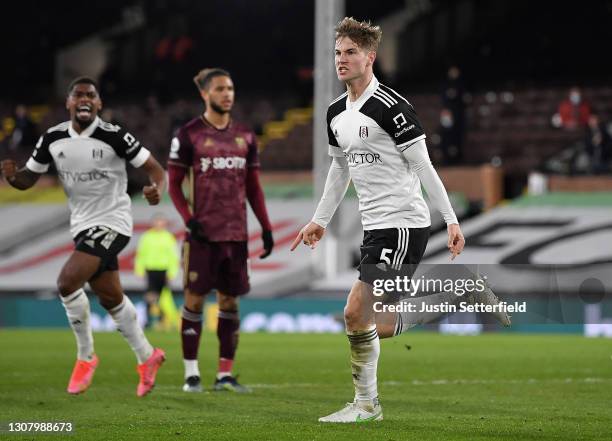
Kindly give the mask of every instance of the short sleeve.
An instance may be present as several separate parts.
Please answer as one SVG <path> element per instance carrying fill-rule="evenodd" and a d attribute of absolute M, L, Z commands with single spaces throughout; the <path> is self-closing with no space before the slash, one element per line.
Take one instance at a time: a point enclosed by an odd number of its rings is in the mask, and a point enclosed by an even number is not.
<path fill-rule="evenodd" d="M 150 153 L 147 149 L 143 147 L 140 141 L 136 139 L 136 137 L 122 127 L 116 133 L 116 135 L 112 141 L 112 146 L 118 156 L 126 159 L 133 167 L 139 167 L 143 165 L 149 157 Z"/>
<path fill-rule="evenodd" d="M 405 99 L 400 99 L 397 103 L 383 111 L 382 123 L 382 127 L 394 141 L 399 150 L 403 151 L 418 141 L 426 137 L 423 129 L 418 119 L 414 109 Z"/>
<path fill-rule="evenodd" d="M 50 137 L 46 134 L 40 137 L 31 156 L 26 164 L 26 168 L 31 171 L 37 173 L 46 173 L 52 160 L 53 160 L 49 150 L 50 141 Z"/>
<path fill-rule="evenodd" d="M 190 167 L 192 165 L 193 155 L 193 146 L 184 128 L 180 128 L 177 133 L 176 136 L 172 138 L 168 162 L 170 164 L 186 167 Z"/>
<path fill-rule="evenodd" d="M 256 136 L 251 132 L 250 138 L 250 142 L 248 143 L 247 162 L 247 167 L 256 168 L 260 167 L 258 148 Z"/>

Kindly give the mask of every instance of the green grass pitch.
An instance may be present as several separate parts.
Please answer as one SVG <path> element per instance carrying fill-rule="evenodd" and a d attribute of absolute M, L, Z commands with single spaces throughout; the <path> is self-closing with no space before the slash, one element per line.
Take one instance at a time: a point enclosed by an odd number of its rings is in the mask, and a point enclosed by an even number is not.
<path fill-rule="evenodd" d="M 226 392 L 187 394 L 181 391 L 183 371 L 178 334 L 150 333 L 151 342 L 167 350 L 167 361 L 159 373 L 156 387 L 150 396 L 138 400 L 135 394 L 136 383 L 135 358 L 119 334 L 95 334 L 96 350 L 101 362 L 91 387 L 83 396 L 69 396 L 65 391 L 75 352 L 73 337 L 69 330 L 0 330 L 0 423 L 22 421 L 72 421 L 76 431 L 71 437 L 58 435 L 24 435 L 0 434 L 0 439 L 149 440 L 370 440 L 382 441 L 419 440 L 612 440 L 612 343 L 606 339 L 586 339 L 578 336 L 492 334 L 473 337 L 448 336 L 418 332 L 383 342 L 378 376 L 385 421 L 359 425 L 323 425 L 316 418 L 337 410 L 353 397 L 348 358 L 348 344 L 344 335 L 308 335 L 242 334 L 236 367 L 242 382 L 254 387 L 251 395 L 237 395 Z M 216 368 L 217 336 L 204 334 L 200 358 L 204 384 L 210 388 Z"/>

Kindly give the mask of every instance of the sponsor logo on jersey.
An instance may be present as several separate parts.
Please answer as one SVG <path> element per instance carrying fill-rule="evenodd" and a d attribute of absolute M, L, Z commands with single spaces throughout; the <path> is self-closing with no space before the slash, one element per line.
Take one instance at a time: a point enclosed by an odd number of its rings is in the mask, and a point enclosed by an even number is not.
<path fill-rule="evenodd" d="M 123 138 L 123 139 L 126 143 L 128 145 L 128 149 L 126 150 L 126 154 L 130 154 L 134 151 L 140 146 L 140 142 L 136 140 L 136 139 L 133 135 L 128 132 L 126 132 Z"/>
<path fill-rule="evenodd" d="M 128 132 L 126 132 L 123 138 L 123 139 L 127 144 L 129 146 L 133 146 L 136 141 L 135 137 Z"/>
<path fill-rule="evenodd" d="M 58 159 L 65 159 L 66 157 L 63 151 L 60 151 L 59 155 L 58 153 Z"/>
<path fill-rule="evenodd" d="M 245 149 L 247 148 L 247 144 L 245 139 L 242 137 L 237 137 L 236 136 L 235 141 L 237 145 L 240 149 Z"/>
<path fill-rule="evenodd" d="M 206 172 L 212 165 L 212 168 L 217 170 L 228 169 L 244 169 L 246 165 L 246 158 L 242 157 L 219 157 L 211 158 L 205 157 L 201 159 L 201 171 Z"/>
<path fill-rule="evenodd" d="M 399 113 L 394 117 L 393 118 L 394 123 L 396 124 L 396 128 L 400 129 L 399 128 L 407 124 L 407 121 L 403 113 Z M 415 126 L 413 123 L 411 126 L 405 127 L 399 131 L 394 134 L 395 138 L 397 138 L 403 134 L 413 129 Z"/>
<path fill-rule="evenodd" d="M 396 124 L 396 128 L 399 128 L 407 123 L 407 121 L 403 113 L 399 113 L 394 117 L 393 118 L 394 123 Z"/>
<path fill-rule="evenodd" d="M 102 170 L 97 170 L 85 172 L 72 171 L 58 170 L 57 173 L 61 180 L 67 183 L 85 182 L 105 180 L 109 179 L 108 171 Z"/>
<path fill-rule="evenodd" d="M 210 166 L 212 162 L 211 158 L 205 157 L 203 158 L 201 158 L 201 170 L 202 172 L 206 172 Z"/>
<path fill-rule="evenodd" d="M 139 141 L 136 141 L 134 145 L 133 145 L 129 148 L 126 150 L 126 154 L 130 154 L 136 149 L 140 146 L 140 145 Z"/>
<path fill-rule="evenodd" d="M 214 139 L 208 138 L 207 137 L 203 145 L 204 148 L 213 147 L 215 144 L 213 140 Z"/>
<path fill-rule="evenodd" d="M 368 137 L 368 127 L 366 126 L 360 126 L 359 130 L 359 134 L 360 138 L 365 139 Z"/>
<path fill-rule="evenodd" d="M 403 129 L 398 132 L 397 131 L 394 135 L 396 139 L 397 138 L 403 134 L 411 130 L 416 126 L 414 124 L 407 127 L 404 127 Z"/>
<path fill-rule="evenodd" d="M 350 153 L 344 153 L 344 155 L 350 165 L 369 164 L 382 164 L 383 162 L 381 158 L 379 153 L 372 153 L 368 152 L 364 153 L 356 152 L 352 152 Z"/>
<path fill-rule="evenodd" d="M 92 152 L 92 157 L 93 159 L 97 159 L 99 160 L 103 158 L 103 150 L 101 149 L 93 149 Z"/>
<path fill-rule="evenodd" d="M 179 154 L 178 154 L 180 147 L 180 142 L 177 137 L 173 137 L 171 142 L 169 158 L 172 159 L 179 159 Z"/>

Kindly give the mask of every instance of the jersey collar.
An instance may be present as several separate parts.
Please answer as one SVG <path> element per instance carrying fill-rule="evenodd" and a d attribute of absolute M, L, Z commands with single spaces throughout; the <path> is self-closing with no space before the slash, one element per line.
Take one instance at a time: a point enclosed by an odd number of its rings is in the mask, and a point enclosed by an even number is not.
<path fill-rule="evenodd" d="M 71 138 L 89 138 L 94 131 L 98 127 L 100 120 L 97 115 L 93 122 L 84 130 L 80 134 L 75 131 L 72 124 L 72 121 L 69 122 L 68 128 L 68 132 Z"/>
<path fill-rule="evenodd" d="M 212 124 L 209 120 L 207 120 L 203 114 L 199 116 L 202 122 L 203 122 L 205 126 L 209 127 L 218 131 L 225 131 L 229 129 L 232 125 L 232 121 L 231 116 L 228 123 L 225 127 L 221 128 L 218 128 Z"/>
<path fill-rule="evenodd" d="M 350 110 L 350 109 L 359 110 L 364 103 L 374 94 L 379 85 L 377 78 L 373 74 L 371 81 L 362 94 L 355 102 L 351 102 L 347 93 L 346 104 L 346 108 Z"/>

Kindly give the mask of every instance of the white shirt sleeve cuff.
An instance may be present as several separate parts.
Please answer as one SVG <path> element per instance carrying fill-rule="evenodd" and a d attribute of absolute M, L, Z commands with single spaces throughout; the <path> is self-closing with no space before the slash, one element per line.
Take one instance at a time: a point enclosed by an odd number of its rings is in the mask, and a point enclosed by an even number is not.
<path fill-rule="evenodd" d="M 151 155 L 150 151 L 143 147 L 144 148 L 141 148 L 138 154 L 131 160 L 130 159 L 130 164 L 136 168 L 140 167 L 148 160 Z"/>
<path fill-rule="evenodd" d="M 33 172 L 41 174 L 47 172 L 49 167 L 49 164 L 43 164 L 38 162 L 34 159 L 30 157 L 26 164 L 26 168 Z"/>
<path fill-rule="evenodd" d="M 328 152 L 329 156 L 336 157 L 344 157 L 344 153 L 342 149 L 342 148 L 334 146 L 330 144 L 328 146 Z"/>

